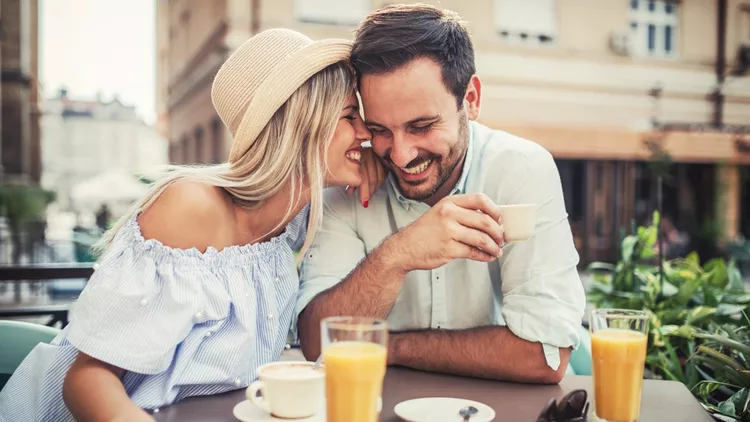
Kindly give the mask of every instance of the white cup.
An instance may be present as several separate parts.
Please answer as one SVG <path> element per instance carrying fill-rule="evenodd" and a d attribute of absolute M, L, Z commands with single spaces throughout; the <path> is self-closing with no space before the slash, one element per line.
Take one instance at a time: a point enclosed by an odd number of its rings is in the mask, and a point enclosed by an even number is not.
<path fill-rule="evenodd" d="M 514 242 L 525 241 L 533 236 L 536 219 L 536 204 L 519 204 L 515 205 L 500 205 L 500 214 L 502 218 L 502 227 L 504 231 L 504 236 L 505 242 Z"/>
<path fill-rule="evenodd" d="M 258 380 L 254 382 L 247 388 L 246 393 L 247 398 L 258 407 L 268 412 L 274 417 L 292 419 L 307 418 L 321 411 L 325 403 L 325 374 L 323 370 L 313 368 L 314 362 L 292 361 L 283 361 L 266 364 L 258 368 Z M 260 390 L 261 396 L 256 395 Z"/>

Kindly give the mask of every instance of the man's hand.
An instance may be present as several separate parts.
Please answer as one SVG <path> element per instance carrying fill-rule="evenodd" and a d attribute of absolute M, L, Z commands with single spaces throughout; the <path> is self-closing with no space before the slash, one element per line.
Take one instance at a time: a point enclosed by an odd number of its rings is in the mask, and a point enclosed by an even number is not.
<path fill-rule="evenodd" d="M 488 196 L 480 193 L 449 196 L 443 199 L 417 220 L 391 237 L 387 242 L 398 251 L 391 256 L 398 257 L 397 265 L 401 266 L 404 272 L 415 270 L 431 270 L 442 266 L 455 259 L 465 258 L 489 263 L 502 255 L 501 247 L 504 242 L 502 224 L 499 208 Z"/>

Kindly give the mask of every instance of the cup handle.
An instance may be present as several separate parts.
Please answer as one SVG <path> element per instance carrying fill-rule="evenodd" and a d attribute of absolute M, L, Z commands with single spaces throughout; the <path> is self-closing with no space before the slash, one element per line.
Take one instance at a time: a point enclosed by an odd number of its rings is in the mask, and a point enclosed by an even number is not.
<path fill-rule="evenodd" d="M 246 393 L 247 398 L 254 404 L 265 411 L 270 413 L 270 407 L 268 403 L 267 397 L 267 392 L 265 388 L 263 381 L 258 380 L 254 382 L 247 388 Z M 257 395 L 258 391 L 260 391 L 261 395 L 259 398 Z"/>

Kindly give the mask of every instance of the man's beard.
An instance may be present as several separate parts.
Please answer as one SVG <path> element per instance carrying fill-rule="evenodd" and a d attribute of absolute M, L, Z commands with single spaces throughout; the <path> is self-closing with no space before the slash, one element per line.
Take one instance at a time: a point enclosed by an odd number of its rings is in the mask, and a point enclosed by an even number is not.
<path fill-rule="evenodd" d="M 399 187 L 403 196 L 409 199 L 419 201 L 424 201 L 432 197 L 448 180 L 462 161 L 467 150 L 467 146 L 469 139 L 468 117 L 464 113 L 459 113 L 459 128 L 456 141 L 450 148 L 447 157 L 438 156 L 433 154 L 428 154 L 418 157 L 407 165 L 407 169 L 432 158 L 433 162 L 429 165 L 435 165 L 437 169 L 437 178 L 436 182 L 429 186 L 420 188 L 426 181 L 420 181 L 414 182 L 400 179 L 400 177 L 395 177 L 398 181 Z M 384 160 L 392 167 L 396 166 L 388 159 Z M 399 170 L 396 167 L 396 175 Z"/>

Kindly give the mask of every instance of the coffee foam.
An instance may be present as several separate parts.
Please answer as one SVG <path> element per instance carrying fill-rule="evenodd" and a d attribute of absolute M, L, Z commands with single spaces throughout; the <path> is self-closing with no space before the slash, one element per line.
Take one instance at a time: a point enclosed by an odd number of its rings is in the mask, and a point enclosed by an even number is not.
<path fill-rule="evenodd" d="M 286 364 L 288 365 L 281 364 L 283 365 L 274 365 L 264 368 L 260 372 L 260 376 L 278 379 L 286 379 L 290 380 L 299 379 L 311 379 L 320 377 L 324 375 L 323 371 L 319 370 L 313 369 L 312 365 Z"/>

